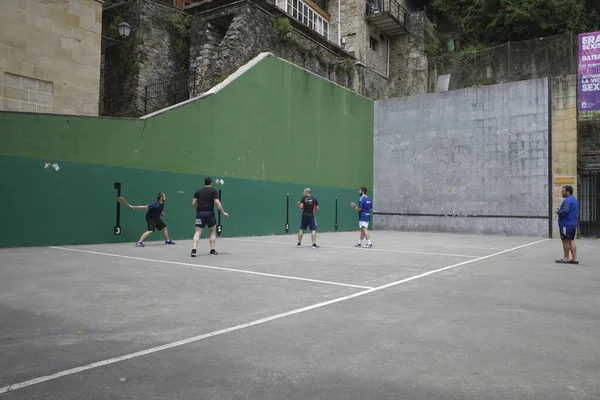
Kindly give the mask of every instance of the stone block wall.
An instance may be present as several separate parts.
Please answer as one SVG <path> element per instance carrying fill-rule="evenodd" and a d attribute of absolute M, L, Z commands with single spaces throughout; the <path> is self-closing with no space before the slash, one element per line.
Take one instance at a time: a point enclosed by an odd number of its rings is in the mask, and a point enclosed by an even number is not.
<path fill-rule="evenodd" d="M 200 92 L 206 91 L 224 79 L 238 68 L 262 52 L 269 52 L 308 70 L 364 95 L 378 95 L 384 92 L 387 80 L 372 71 L 359 67 L 354 67 L 351 55 L 342 52 L 336 53 L 321 45 L 299 29 L 294 29 L 292 36 L 289 40 L 283 40 L 278 36 L 274 27 L 278 18 L 287 18 L 284 13 L 277 10 L 266 10 L 253 2 L 243 2 L 220 8 L 216 10 L 198 13 L 193 16 L 191 32 L 191 69 L 197 72 L 197 86 Z M 351 71 L 340 69 L 339 65 L 346 60 L 350 62 Z"/>
<path fill-rule="evenodd" d="M 57 0 L 53 1 L 31 0 L 2 0 L 0 19 L 2 26 L 0 33 L 0 109 L 15 111 L 45 112 L 82 115 L 98 115 L 99 82 L 100 78 L 100 54 L 102 2 L 97 0 Z"/>
<path fill-rule="evenodd" d="M 600 120 L 593 120 L 591 121 L 582 121 L 578 123 L 578 168 L 585 170 L 600 170 Z"/>
<path fill-rule="evenodd" d="M 548 78 L 490 86 L 375 101 L 374 163 L 374 198 L 375 212 L 374 225 L 376 229 L 388 229 L 486 234 L 525 235 L 549 237 L 549 185 L 549 97 Z"/>
<path fill-rule="evenodd" d="M 425 37 L 425 31 L 427 24 L 427 17 L 424 12 L 412 12 L 406 18 L 406 28 L 409 33 L 398 37 L 391 41 L 390 69 L 391 73 L 388 91 L 390 96 L 397 97 L 408 96 L 427 92 L 428 78 L 428 60 L 426 52 Z"/>
<path fill-rule="evenodd" d="M 341 36 L 345 42 L 342 46 L 363 63 L 378 73 L 386 77 L 385 87 L 377 99 L 413 95 L 427 92 L 428 74 L 428 60 L 425 48 L 425 40 L 424 31 L 427 24 L 427 18 L 424 12 L 415 10 L 413 6 L 409 1 L 401 0 L 400 4 L 407 12 L 404 23 L 407 34 L 392 37 L 382 36 L 380 31 L 366 20 L 366 14 L 367 0 L 351 0 L 342 2 L 342 11 Z M 332 16 L 330 40 L 337 42 L 337 24 L 338 10 L 336 1 L 330 1 L 328 10 Z M 379 41 L 377 52 L 371 48 L 370 43 L 371 36 Z M 389 76 L 387 66 L 388 62 L 388 40 L 389 42 Z"/>
<path fill-rule="evenodd" d="M 4 103 L 6 111 L 38 112 L 43 113 L 53 113 L 53 83 L 46 81 L 17 75 L 6 72 L 4 74 Z"/>
<path fill-rule="evenodd" d="M 578 147 L 576 98 L 577 94 L 577 77 L 574 75 L 552 78 L 552 148 L 553 190 L 553 209 L 558 208 L 563 200 L 561 192 L 563 186 L 568 185 L 573 186 L 575 198 L 577 195 Z M 559 237 L 557 222 L 557 215 L 553 213 L 553 237 Z"/>
<path fill-rule="evenodd" d="M 126 20 L 133 28 L 130 37 L 124 45 L 112 45 L 105 50 L 103 64 L 103 115 L 136 117 L 173 104 L 171 86 L 167 82 L 189 70 L 186 65 L 183 72 L 178 65 L 179 54 L 174 54 L 172 29 L 175 17 L 186 15 L 184 11 L 154 0 L 132 0 L 118 8 L 105 13 L 104 27 L 112 25 L 117 17 Z M 146 99 L 146 86 L 150 86 L 148 90 L 150 99 Z"/>

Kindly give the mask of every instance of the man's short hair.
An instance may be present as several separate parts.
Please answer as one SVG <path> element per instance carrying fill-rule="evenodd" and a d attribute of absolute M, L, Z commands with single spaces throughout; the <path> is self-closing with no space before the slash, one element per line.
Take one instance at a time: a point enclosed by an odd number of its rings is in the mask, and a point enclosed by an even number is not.
<path fill-rule="evenodd" d="M 311 193 L 311 189 L 309 188 L 305 188 L 305 190 L 304 191 L 310 194 Z"/>
<path fill-rule="evenodd" d="M 367 194 L 368 191 L 366 187 L 362 186 L 364 187 L 360 187 L 360 190 L 365 194 Z"/>
<path fill-rule="evenodd" d="M 157 201 L 160 201 L 162 196 L 166 193 L 163 192 L 159 192 L 157 195 Z"/>
<path fill-rule="evenodd" d="M 204 181 L 205 182 L 205 186 L 211 185 L 212 183 L 212 178 L 210 177 L 206 177 Z"/>
<path fill-rule="evenodd" d="M 571 186 L 565 186 L 563 187 L 569 194 L 573 195 L 573 187 Z"/>

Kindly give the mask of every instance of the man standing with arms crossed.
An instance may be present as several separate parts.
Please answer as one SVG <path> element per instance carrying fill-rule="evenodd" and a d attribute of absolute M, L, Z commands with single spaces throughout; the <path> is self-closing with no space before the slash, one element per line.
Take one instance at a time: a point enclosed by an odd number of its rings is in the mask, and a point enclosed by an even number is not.
<path fill-rule="evenodd" d="M 358 213 L 359 218 L 360 238 L 355 247 L 362 247 L 362 240 L 366 238 L 367 240 L 367 245 L 364 247 L 372 247 L 372 245 L 368 231 L 368 227 L 370 220 L 372 205 L 371 199 L 367 195 L 367 187 L 359 187 L 359 193 L 360 197 L 358 206 L 356 203 L 352 202 L 351 205 Z"/>
<path fill-rule="evenodd" d="M 560 232 L 561 239 L 563 244 L 564 255 L 563 259 L 556 260 L 556 263 L 580 264 L 577 258 L 577 248 L 575 243 L 575 239 L 577 227 L 579 208 L 577 199 L 573 195 L 573 188 L 570 186 L 564 186 L 562 189 L 562 195 L 564 199 L 560 208 L 556 210 Z M 569 251 L 573 257 L 569 260 Z"/>
<path fill-rule="evenodd" d="M 210 255 L 213 256 L 219 254 L 215 251 L 216 237 L 215 229 L 216 225 L 216 219 L 214 211 L 214 205 L 216 205 L 223 215 L 228 218 L 229 214 L 225 212 L 219 199 L 217 190 L 212 187 L 212 178 L 206 177 L 204 187 L 196 191 L 192 203 L 192 207 L 196 210 L 195 233 L 193 239 L 193 248 L 191 252 L 191 257 L 196 257 L 196 250 L 198 246 L 203 227 L 208 226 L 210 233 L 209 243 L 210 245 Z"/>
<path fill-rule="evenodd" d="M 317 231 L 317 224 L 315 214 L 319 208 L 319 204 L 316 198 L 311 195 L 311 188 L 306 188 L 303 192 L 303 198 L 297 203 L 302 212 L 300 231 L 298 233 L 298 239 L 297 248 L 301 247 L 301 244 L 303 235 L 303 231 L 310 227 L 311 231 L 312 245 L 312 249 L 315 249 L 319 247 L 316 243 Z"/>

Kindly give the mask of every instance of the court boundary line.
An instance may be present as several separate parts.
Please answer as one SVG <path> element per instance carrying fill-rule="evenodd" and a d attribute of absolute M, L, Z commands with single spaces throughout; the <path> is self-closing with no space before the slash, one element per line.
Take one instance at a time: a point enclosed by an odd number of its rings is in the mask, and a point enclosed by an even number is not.
<path fill-rule="evenodd" d="M 306 278 L 274 274 L 255 271 L 245 270 L 223 267 L 212 266 L 200 264 L 187 263 L 175 261 L 154 259 L 108 253 L 58 246 L 48 246 L 49 248 L 74 252 L 78 252 L 106 256 L 152 262 L 188 266 L 206 269 L 218 270 L 222 271 L 243 273 L 247 274 L 271 277 L 283 279 L 303 281 L 314 283 L 318 283 L 360 289 L 370 289 L 373 287 L 369 286 L 351 284 Z"/>
<path fill-rule="evenodd" d="M 386 252 L 406 254 L 428 255 L 437 256 L 455 257 L 466 258 L 471 258 L 475 259 L 481 256 L 470 255 L 452 254 L 446 253 L 424 252 L 401 250 L 382 249 L 376 248 L 368 248 L 368 250 L 363 250 L 363 251 Z M 223 238 L 220 240 L 227 241 L 227 240 L 234 241 L 256 243 L 276 244 L 281 245 L 291 245 L 287 242 L 282 242 L 259 240 L 248 239 L 228 238 Z M 328 248 L 355 250 L 361 249 L 362 248 L 351 246 L 321 245 L 319 244 L 319 247 Z"/>
<path fill-rule="evenodd" d="M 475 259 L 464 261 L 407 278 L 345 296 L 307 306 L 231 327 L 218 330 L 144 350 L 135 352 L 70 369 L 3 387 L 0 387 L 0 394 L 7 393 L 52 380 L 123 361 L 174 348 L 231 332 L 262 324 L 315 309 L 320 308 L 372 293 L 448 270 L 494 257 L 547 241 L 552 239 L 548 238 L 525 244 Z"/>

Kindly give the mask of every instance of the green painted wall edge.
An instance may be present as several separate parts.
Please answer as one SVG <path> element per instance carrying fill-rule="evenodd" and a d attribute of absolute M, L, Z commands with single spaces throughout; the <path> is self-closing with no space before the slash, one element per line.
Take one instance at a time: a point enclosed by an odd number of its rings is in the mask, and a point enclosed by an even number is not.
<path fill-rule="evenodd" d="M 144 119 L 117 119 L 0 112 L 0 154 L 63 162 L 75 162 L 192 174 L 205 173 L 210 175 L 273 182 L 285 182 L 318 186 L 344 188 L 365 186 L 372 187 L 373 165 L 373 102 L 325 79 L 271 55 L 261 55 L 247 68 L 226 82 L 211 94 Z"/>

